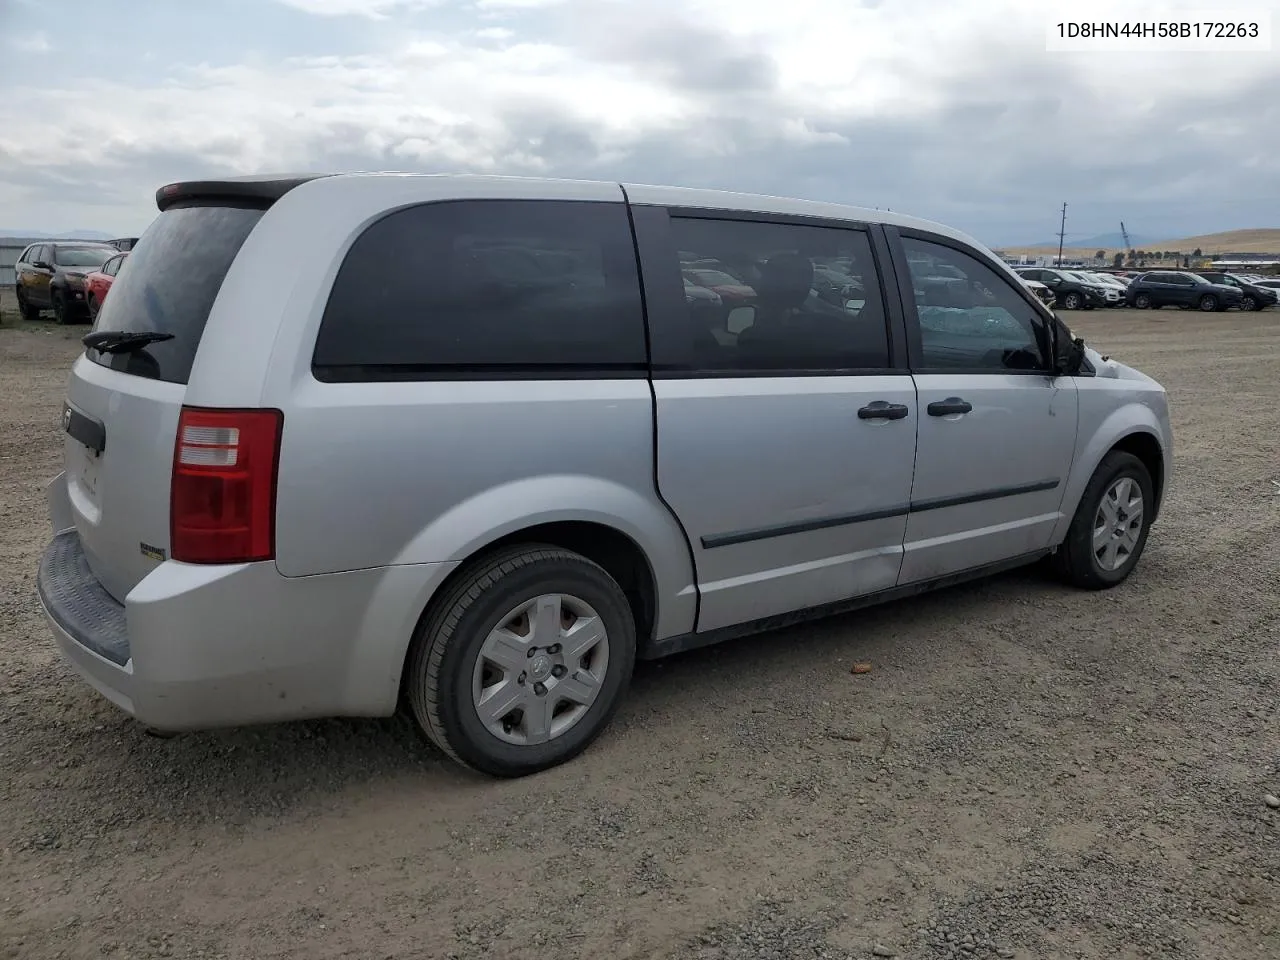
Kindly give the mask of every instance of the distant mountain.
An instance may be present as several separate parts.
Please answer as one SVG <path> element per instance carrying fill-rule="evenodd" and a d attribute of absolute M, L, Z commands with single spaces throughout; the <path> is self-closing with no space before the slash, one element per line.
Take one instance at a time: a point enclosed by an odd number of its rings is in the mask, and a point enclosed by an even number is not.
<path fill-rule="evenodd" d="M 1075 249 L 1090 248 L 1116 251 L 1125 250 L 1124 238 L 1120 233 L 1116 232 L 1078 239 L 1068 236 L 1065 242 L 1065 246 Z M 1138 248 L 1152 244 L 1153 238 L 1142 235 L 1130 234 L 1129 240 L 1131 247 Z M 1058 240 L 1054 239 L 1024 246 L 1038 248 L 1057 248 Z"/>
<path fill-rule="evenodd" d="M 116 239 L 117 235 L 97 230 L 81 229 L 52 233 L 45 231 L 15 228 L 6 228 L 0 227 L 0 236 L 35 239 L 58 239 L 107 240 Z"/>
<path fill-rule="evenodd" d="M 1173 239 L 1153 240 L 1146 237 L 1131 235 L 1130 240 L 1135 250 L 1160 251 L 1178 251 L 1189 255 L 1199 248 L 1207 256 L 1232 253 L 1272 254 L 1280 258 L 1280 228 L 1252 228 Z M 1069 240 L 1064 246 L 1064 253 L 1070 252 L 1072 256 L 1090 257 L 1100 248 L 1112 255 L 1123 250 L 1123 241 L 1118 235 L 1108 234 L 1080 240 Z M 997 248 L 1012 255 L 1040 255 L 1057 253 L 1057 240 L 1050 243 L 1023 246 L 1011 245 Z"/>

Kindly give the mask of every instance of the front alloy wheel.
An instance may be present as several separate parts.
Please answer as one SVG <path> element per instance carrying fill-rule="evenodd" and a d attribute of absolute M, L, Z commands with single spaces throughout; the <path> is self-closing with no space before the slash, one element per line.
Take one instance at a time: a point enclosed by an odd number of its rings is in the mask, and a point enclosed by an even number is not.
<path fill-rule="evenodd" d="M 53 299 L 53 309 L 56 322 L 60 325 L 67 325 L 72 323 L 69 310 L 64 293 L 59 292 L 54 294 Z"/>
<path fill-rule="evenodd" d="M 1059 571 L 1069 582 L 1086 589 L 1104 589 L 1117 585 L 1128 577 L 1136 565 L 1144 549 L 1154 512 L 1154 489 L 1150 473 L 1140 459 L 1125 451 L 1112 451 L 1099 464 L 1082 496 L 1065 539 L 1054 557 Z"/>

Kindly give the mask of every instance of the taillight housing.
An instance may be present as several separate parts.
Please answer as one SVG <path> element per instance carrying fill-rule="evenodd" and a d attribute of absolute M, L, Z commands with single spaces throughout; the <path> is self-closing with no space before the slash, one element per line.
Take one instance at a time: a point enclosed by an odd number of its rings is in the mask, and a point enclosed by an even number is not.
<path fill-rule="evenodd" d="M 173 560 L 201 564 L 229 564 L 273 559 L 276 488 L 283 413 L 273 409 L 218 409 L 182 407 L 175 443 L 170 500 L 170 554 Z"/>

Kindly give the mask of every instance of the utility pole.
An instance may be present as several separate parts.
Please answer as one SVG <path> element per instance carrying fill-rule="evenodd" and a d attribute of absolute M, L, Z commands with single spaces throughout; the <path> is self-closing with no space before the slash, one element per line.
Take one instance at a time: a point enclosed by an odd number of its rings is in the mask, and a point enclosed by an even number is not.
<path fill-rule="evenodd" d="M 1065 235 L 1065 227 L 1067 204 L 1064 202 L 1062 209 L 1060 230 L 1059 235 L 1059 244 L 1057 258 L 1057 265 L 1060 269 L 1062 261 L 1063 246 Z"/>

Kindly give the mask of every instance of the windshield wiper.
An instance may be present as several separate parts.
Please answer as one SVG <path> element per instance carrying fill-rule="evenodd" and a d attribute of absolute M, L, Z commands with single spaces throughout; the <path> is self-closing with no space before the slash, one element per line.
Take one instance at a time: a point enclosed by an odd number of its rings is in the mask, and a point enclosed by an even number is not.
<path fill-rule="evenodd" d="M 100 331 L 90 333 L 82 338 L 82 342 L 86 347 L 113 354 L 130 352 L 154 343 L 170 340 L 174 338 L 174 334 L 169 333 L 114 331 Z"/>

